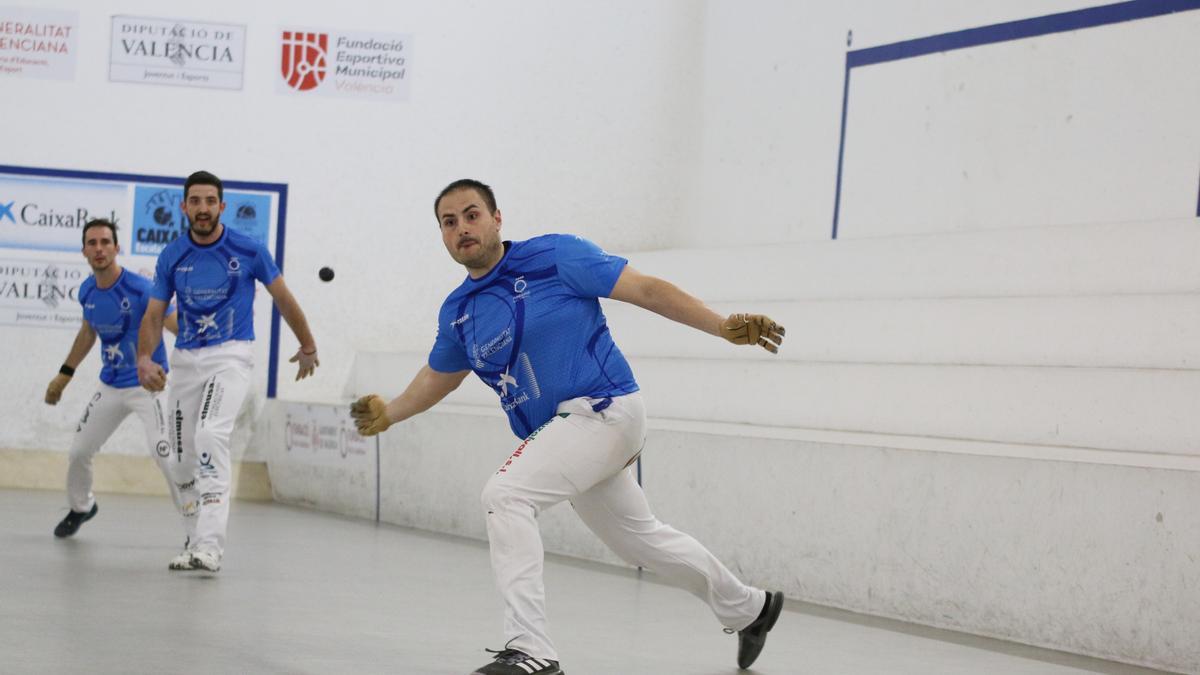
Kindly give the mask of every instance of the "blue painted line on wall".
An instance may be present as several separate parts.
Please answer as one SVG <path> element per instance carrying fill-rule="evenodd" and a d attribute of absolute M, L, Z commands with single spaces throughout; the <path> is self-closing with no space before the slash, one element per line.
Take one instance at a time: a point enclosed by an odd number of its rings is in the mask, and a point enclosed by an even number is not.
<path fill-rule="evenodd" d="M 0 165 L 0 173 L 28 176 L 155 184 L 177 187 L 182 187 L 186 179 L 182 177 L 163 176 L 110 172 L 104 172 Z M 223 180 L 223 188 L 238 190 L 248 190 L 277 193 L 279 201 L 275 254 L 276 263 L 282 272 L 283 266 L 286 225 L 287 185 L 279 183 Z M 267 398 L 275 398 L 276 390 L 280 316 L 273 304 L 270 335 Z"/>
<path fill-rule="evenodd" d="M 1200 217 L 1200 187 L 1198 187 L 1197 208 L 1197 217 Z"/>
<path fill-rule="evenodd" d="M 949 51 L 1119 23 L 1196 9 L 1200 9 L 1200 0 L 1133 0 L 1124 2 L 974 28 L 852 51 L 847 54 L 848 65 L 852 67 L 905 59 L 933 53 Z"/>
<path fill-rule="evenodd" d="M 847 52 L 845 84 L 835 195 L 832 238 L 836 240 L 838 232 L 850 71 L 856 67 L 907 59 L 925 55 L 1119 23 L 1200 9 L 1200 0 L 1130 0 L 1130 1 L 973 28 Z"/>
<path fill-rule="evenodd" d="M 281 316 L 277 307 L 272 301 L 272 308 L 270 334 L 270 351 L 268 367 L 268 375 L 267 398 L 272 399 L 276 397 L 278 368 L 278 349 L 280 333 Z M 275 260 L 282 276 L 284 265 L 284 251 L 286 227 L 287 203 L 288 189 L 286 184 L 279 184 L 278 189 L 278 219 Z"/>
<path fill-rule="evenodd" d="M 840 132 L 839 148 L 837 164 L 837 173 L 835 191 L 835 201 L 833 219 L 832 239 L 837 239 L 840 207 L 840 201 L 846 130 L 848 105 L 848 97 L 851 68 L 848 57 L 844 77 L 844 84 Z"/>

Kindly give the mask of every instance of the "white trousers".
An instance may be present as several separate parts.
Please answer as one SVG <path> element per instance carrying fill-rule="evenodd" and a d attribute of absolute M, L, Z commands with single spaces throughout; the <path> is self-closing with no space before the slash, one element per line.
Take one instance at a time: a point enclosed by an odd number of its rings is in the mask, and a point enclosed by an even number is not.
<path fill-rule="evenodd" d="M 100 382 L 78 423 L 69 454 L 67 477 L 68 506 L 75 512 L 89 512 L 95 501 L 92 490 L 94 477 L 93 458 L 125 418 L 130 414 L 135 414 L 142 424 L 148 450 L 165 477 L 174 506 L 184 517 L 185 535 L 190 534 L 190 526 L 195 522 L 185 511 L 179 490 L 174 482 L 169 468 L 173 457 L 165 416 L 166 394 L 153 394 L 140 387 L 116 388 Z"/>
<path fill-rule="evenodd" d="M 231 454 L 230 441 L 236 418 L 248 392 L 253 361 L 252 343 L 248 341 L 229 341 L 215 346 L 192 349 L 175 349 L 171 357 L 171 364 L 168 411 L 178 462 L 172 463 L 173 477 L 186 503 L 196 505 L 198 512 L 193 536 L 189 540 L 189 551 L 213 553 L 219 560 L 224 552 L 231 494 Z"/>
<path fill-rule="evenodd" d="M 705 601 L 723 626 L 739 630 L 750 624 L 758 615 L 767 599 L 764 591 L 745 585 L 695 539 L 659 521 L 652 512 L 629 464 L 641 450 L 645 439 L 645 409 L 640 393 L 613 398 L 606 408 L 603 400 L 580 398 L 560 403 L 557 416 L 530 435 L 489 480 L 482 493 L 495 580 L 506 605 L 505 636 L 510 646 L 537 658 L 558 660 L 558 655 L 547 634 L 543 572 L 544 553 L 536 518 L 542 510 L 564 500 L 570 500 L 582 521 L 624 561 L 647 569 Z"/>

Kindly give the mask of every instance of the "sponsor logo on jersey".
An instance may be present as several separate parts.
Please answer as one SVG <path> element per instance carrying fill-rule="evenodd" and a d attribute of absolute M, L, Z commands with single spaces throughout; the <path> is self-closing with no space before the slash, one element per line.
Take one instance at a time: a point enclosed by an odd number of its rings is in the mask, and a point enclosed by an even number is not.
<path fill-rule="evenodd" d="M 520 276 L 515 279 L 513 286 L 514 295 L 513 300 L 522 300 L 530 296 L 527 290 L 528 285 L 523 276 Z"/>
<path fill-rule="evenodd" d="M 488 341 L 478 348 L 478 360 L 491 356 L 512 342 L 512 336 L 510 328 L 506 328 L 500 334 Z M 480 368 L 484 367 L 481 364 Z"/>
<path fill-rule="evenodd" d="M 518 385 L 517 380 L 507 372 L 505 372 L 500 377 L 496 384 L 500 387 L 502 396 L 507 396 L 508 394 L 507 388 L 511 385 L 515 389 Z"/>
<path fill-rule="evenodd" d="M 196 321 L 197 325 L 197 334 L 203 334 L 210 328 L 217 329 L 217 326 L 214 314 L 203 315 Z"/>
<path fill-rule="evenodd" d="M 104 358 L 114 365 L 115 365 L 123 361 L 124 355 L 121 350 L 120 344 L 113 344 L 104 348 Z"/>
<path fill-rule="evenodd" d="M 467 321 L 470 317 L 470 314 L 468 313 L 454 320 L 449 324 L 452 326 L 456 326 L 461 325 Z"/>

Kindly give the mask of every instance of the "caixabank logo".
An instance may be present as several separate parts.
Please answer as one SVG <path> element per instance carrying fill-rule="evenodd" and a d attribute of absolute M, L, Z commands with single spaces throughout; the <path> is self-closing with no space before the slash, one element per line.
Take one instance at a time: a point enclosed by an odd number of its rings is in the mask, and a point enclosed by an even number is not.
<path fill-rule="evenodd" d="M 328 70 L 328 33 L 283 31 L 281 42 L 281 74 L 288 87 L 298 91 L 306 91 L 314 89 L 324 80 Z"/>

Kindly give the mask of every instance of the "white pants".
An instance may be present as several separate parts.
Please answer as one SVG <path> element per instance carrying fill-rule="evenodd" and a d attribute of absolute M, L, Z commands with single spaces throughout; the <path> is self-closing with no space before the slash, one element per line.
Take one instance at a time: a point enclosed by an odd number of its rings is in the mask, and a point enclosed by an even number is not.
<path fill-rule="evenodd" d="M 695 539 L 659 521 L 652 512 L 629 464 L 641 450 L 645 437 L 645 408 L 640 393 L 614 398 L 605 408 L 602 400 L 579 398 L 560 403 L 557 416 L 530 435 L 487 483 L 482 494 L 496 584 L 506 604 L 505 635 L 509 647 L 539 658 L 559 660 L 556 651 L 547 634 L 543 577 L 543 548 L 536 517 L 545 508 L 569 499 L 582 520 L 603 542 L 628 563 L 643 567 L 704 600 L 724 626 L 740 630 L 756 619 L 767 599 L 764 591 L 745 585 Z"/>
<path fill-rule="evenodd" d="M 166 398 L 164 393 L 153 394 L 140 387 L 115 388 L 101 382 L 79 421 L 69 454 L 67 478 L 68 507 L 77 512 L 89 512 L 95 501 L 92 490 L 94 474 L 93 458 L 129 413 L 136 414 L 143 426 L 148 450 L 165 477 L 174 506 L 184 517 L 185 535 L 190 533 L 190 526 L 196 521 L 185 512 L 180 492 L 173 480 L 169 467 L 173 458 L 164 411 Z"/>
<path fill-rule="evenodd" d="M 224 552 L 231 494 L 231 463 L 230 440 L 236 418 L 249 389 L 253 358 L 252 343 L 248 341 L 229 341 L 215 346 L 192 349 L 177 349 L 172 353 L 168 410 L 176 451 L 180 461 L 172 464 L 173 476 L 186 503 L 195 503 L 198 509 L 194 534 L 190 539 L 189 549 L 195 552 L 206 552 L 221 557 Z"/>

